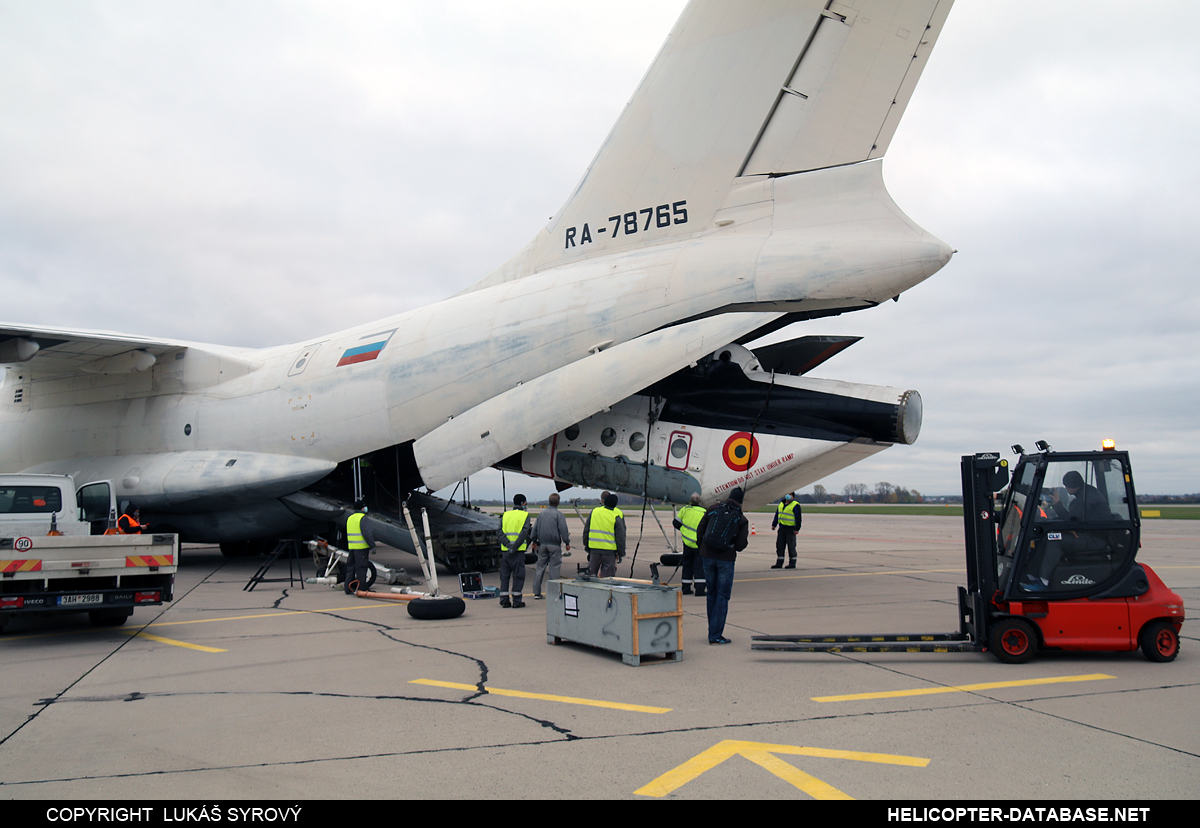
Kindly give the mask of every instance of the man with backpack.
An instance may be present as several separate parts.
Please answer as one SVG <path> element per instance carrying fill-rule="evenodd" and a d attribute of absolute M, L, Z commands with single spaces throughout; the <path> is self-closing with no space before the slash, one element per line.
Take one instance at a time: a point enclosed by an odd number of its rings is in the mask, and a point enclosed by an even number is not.
<path fill-rule="evenodd" d="M 748 547 L 749 523 L 742 512 L 743 490 L 739 487 L 731 491 L 727 500 L 710 509 L 702 519 L 697 529 L 697 535 L 701 540 L 700 551 L 707 590 L 708 639 L 710 644 L 727 644 L 732 642 L 723 635 L 734 575 L 736 553 Z"/>

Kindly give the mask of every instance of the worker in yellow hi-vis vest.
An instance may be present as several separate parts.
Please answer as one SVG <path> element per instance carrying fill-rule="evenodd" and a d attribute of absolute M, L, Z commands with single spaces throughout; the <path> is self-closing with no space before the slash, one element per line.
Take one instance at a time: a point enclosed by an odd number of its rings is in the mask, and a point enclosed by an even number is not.
<path fill-rule="evenodd" d="M 346 524 L 347 548 L 349 558 L 346 564 L 343 581 L 344 593 L 355 594 L 360 591 L 365 591 L 369 578 L 369 570 L 368 565 L 370 552 L 376 547 L 370 523 L 365 521 L 367 509 L 364 501 L 360 499 L 354 502 L 355 512 L 348 517 Z"/>
<path fill-rule="evenodd" d="M 532 522 L 526 510 L 526 497 L 522 494 L 516 494 L 513 500 L 514 508 L 505 512 L 502 517 L 502 544 L 503 554 L 501 559 L 500 578 L 501 599 L 499 605 L 503 608 L 524 608 L 523 589 L 526 575 L 525 560 L 526 549 L 529 543 L 532 527 Z"/>
<path fill-rule="evenodd" d="M 603 501 L 603 505 L 592 510 L 585 522 L 584 531 L 584 541 L 589 563 L 588 570 L 589 574 L 607 578 L 615 576 L 616 565 L 625 553 L 625 541 L 626 531 L 623 516 L 617 508 L 618 497 L 614 494 L 607 494 Z"/>
<path fill-rule="evenodd" d="M 797 555 L 796 536 L 802 522 L 801 506 L 796 500 L 794 493 L 787 493 L 777 506 L 777 510 L 771 526 L 777 530 L 776 548 L 777 562 L 770 568 L 775 569 L 784 568 L 784 550 L 789 552 L 789 561 L 786 568 L 795 570 L 797 562 Z"/>
<path fill-rule="evenodd" d="M 707 511 L 701 504 L 701 496 L 697 493 L 692 493 L 689 504 L 680 510 L 677 518 L 673 520 L 673 526 L 680 530 L 683 542 L 681 585 L 684 596 L 692 593 L 694 587 L 696 596 L 706 596 L 706 587 L 702 566 L 697 567 L 696 560 L 698 554 L 699 540 L 697 536 L 697 528 Z"/>

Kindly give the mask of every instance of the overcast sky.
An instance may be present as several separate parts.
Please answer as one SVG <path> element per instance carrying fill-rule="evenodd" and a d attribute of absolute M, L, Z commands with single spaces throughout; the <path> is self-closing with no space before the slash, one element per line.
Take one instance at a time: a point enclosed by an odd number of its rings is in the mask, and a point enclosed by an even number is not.
<path fill-rule="evenodd" d="M 93 329 L 247 346 L 294 342 L 437 301 L 482 278 L 530 239 L 567 197 L 675 21 L 683 2 L 211 2 L 0 2 L 0 321 Z M 1139 492 L 1200 492 L 1200 297 L 1187 286 L 1199 261 L 1200 165 L 1191 142 L 1200 132 L 1200 4 L 958 0 L 883 164 L 890 192 L 910 217 L 960 251 L 942 272 L 883 307 L 806 325 L 789 333 L 863 335 L 864 340 L 816 371 L 820 376 L 918 389 L 925 402 L 924 428 L 916 446 L 894 448 L 822 481 L 828 489 L 886 481 L 932 494 L 958 492 L 958 455 L 1047 439 L 1058 449 L 1093 448 L 1106 436 L 1132 451 Z M 506 489 L 537 496 L 545 485 L 509 474 Z M 476 496 L 490 491 L 499 475 L 488 471 L 473 484 Z"/>

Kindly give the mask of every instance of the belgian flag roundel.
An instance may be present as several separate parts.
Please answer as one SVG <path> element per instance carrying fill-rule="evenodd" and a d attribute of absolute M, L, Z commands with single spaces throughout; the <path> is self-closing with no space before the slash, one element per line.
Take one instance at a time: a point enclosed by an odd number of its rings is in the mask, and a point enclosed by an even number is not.
<path fill-rule="evenodd" d="M 729 437 L 726 441 L 723 448 L 723 458 L 725 463 L 732 471 L 745 471 L 752 467 L 757 460 L 759 453 L 759 446 L 757 440 L 747 432 L 737 432 Z"/>

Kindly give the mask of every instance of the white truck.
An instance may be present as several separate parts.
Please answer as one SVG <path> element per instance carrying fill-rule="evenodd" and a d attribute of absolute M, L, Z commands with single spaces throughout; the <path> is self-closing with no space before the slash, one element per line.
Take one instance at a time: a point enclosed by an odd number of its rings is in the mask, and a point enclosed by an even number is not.
<path fill-rule="evenodd" d="M 137 606 L 161 604 L 172 599 L 179 550 L 177 534 L 103 534 L 116 524 L 116 503 L 110 481 L 97 481 L 77 488 L 70 476 L 34 474 L 0 474 L 0 630 L 16 615 L 65 612 L 87 612 L 94 626 L 122 625 Z"/>

